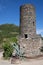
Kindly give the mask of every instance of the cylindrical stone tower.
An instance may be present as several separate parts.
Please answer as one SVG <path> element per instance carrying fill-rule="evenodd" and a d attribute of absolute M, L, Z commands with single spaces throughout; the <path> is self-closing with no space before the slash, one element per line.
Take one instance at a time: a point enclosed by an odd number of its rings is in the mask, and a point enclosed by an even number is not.
<path fill-rule="evenodd" d="M 36 20 L 35 9 L 33 5 L 29 4 L 24 4 L 26 5 L 22 5 L 20 8 L 20 30 L 19 41 L 18 42 L 20 46 L 20 51 L 21 49 L 24 53 L 24 56 L 30 57 L 28 56 L 32 57 L 35 56 L 40 55 L 40 51 L 41 45 L 40 41 L 41 37 L 40 36 L 36 34 Z"/>
<path fill-rule="evenodd" d="M 34 6 L 30 4 L 25 4 L 27 5 L 22 5 L 20 8 L 20 28 L 21 36 L 22 38 L 26 38 L 34 36 L 36 33 L 36 19 L 35 10 Z"/>

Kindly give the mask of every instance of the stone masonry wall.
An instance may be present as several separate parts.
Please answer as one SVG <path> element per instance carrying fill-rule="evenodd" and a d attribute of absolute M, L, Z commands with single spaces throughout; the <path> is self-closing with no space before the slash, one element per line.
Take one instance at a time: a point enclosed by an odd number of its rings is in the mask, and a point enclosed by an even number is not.
<path fill-rule="evenodd" d="M 19 39 L 20 49 L 24 50 L 25 54 L 25 56 L 33 56 L 40 55 L 41 54 L 40 49 L 40 48 L 42 45 L 41 40 L 41 36 L 36 34 L 36 19 L 35 10 L 34 6 L 30 4 L 25 4 L 27 5 L 22 5 L 20 8 L 20 28 L 21 34 L 20 32 Z"/>
<path fill-rule="evenodd" d="M 21 6 L 20 11 L 20 24 L 21 36 L 24 37 L 24 34 L 31 35 L 31 36 L 35 34 L 36 32 L 36 20 L 35 16 L 36 18 L 35 13 L 35 9 L 32 5 L 28 4 L 30 5 L 25 5 Z"/>

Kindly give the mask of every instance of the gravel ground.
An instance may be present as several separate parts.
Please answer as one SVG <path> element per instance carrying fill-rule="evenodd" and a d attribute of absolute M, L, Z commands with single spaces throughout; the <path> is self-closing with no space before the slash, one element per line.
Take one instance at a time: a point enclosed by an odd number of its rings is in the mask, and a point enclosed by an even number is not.
<path fill-rule="evenodd" d="M 4 52 L 0 52 L 0 65 L 43 65 L 43 58 L 37 59 L 30 59 L 26 61 L 22 60 L 23 61 L 17 61 L 17 63 L 15 64 L 11 64 L 11 60 L 3 60 L 2 57 L 2 53 Z"/>

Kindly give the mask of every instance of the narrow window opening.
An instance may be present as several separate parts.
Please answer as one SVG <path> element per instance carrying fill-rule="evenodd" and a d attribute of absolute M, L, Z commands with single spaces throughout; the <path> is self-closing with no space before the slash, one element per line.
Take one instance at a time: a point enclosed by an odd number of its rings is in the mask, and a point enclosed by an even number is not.
<path fill-rule="evenodd" d="M 25 34 L 25 38 L 28 38 L 28 36 L 29 35 Z"/>
<path fill-rule="evenodd" d="M 35 25 L 34 21 L 33 23 L 33 27 Z"/>

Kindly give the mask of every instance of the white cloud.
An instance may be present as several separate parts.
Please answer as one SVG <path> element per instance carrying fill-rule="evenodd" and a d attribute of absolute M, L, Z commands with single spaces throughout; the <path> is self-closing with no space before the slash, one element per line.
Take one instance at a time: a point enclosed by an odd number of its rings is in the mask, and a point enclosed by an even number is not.
<path fill-rule="evenodd" d="M 41 34 L 43 37 L 43 29 L 37 29 L 36 33 L 37 31 L 37 34 Z"/>

